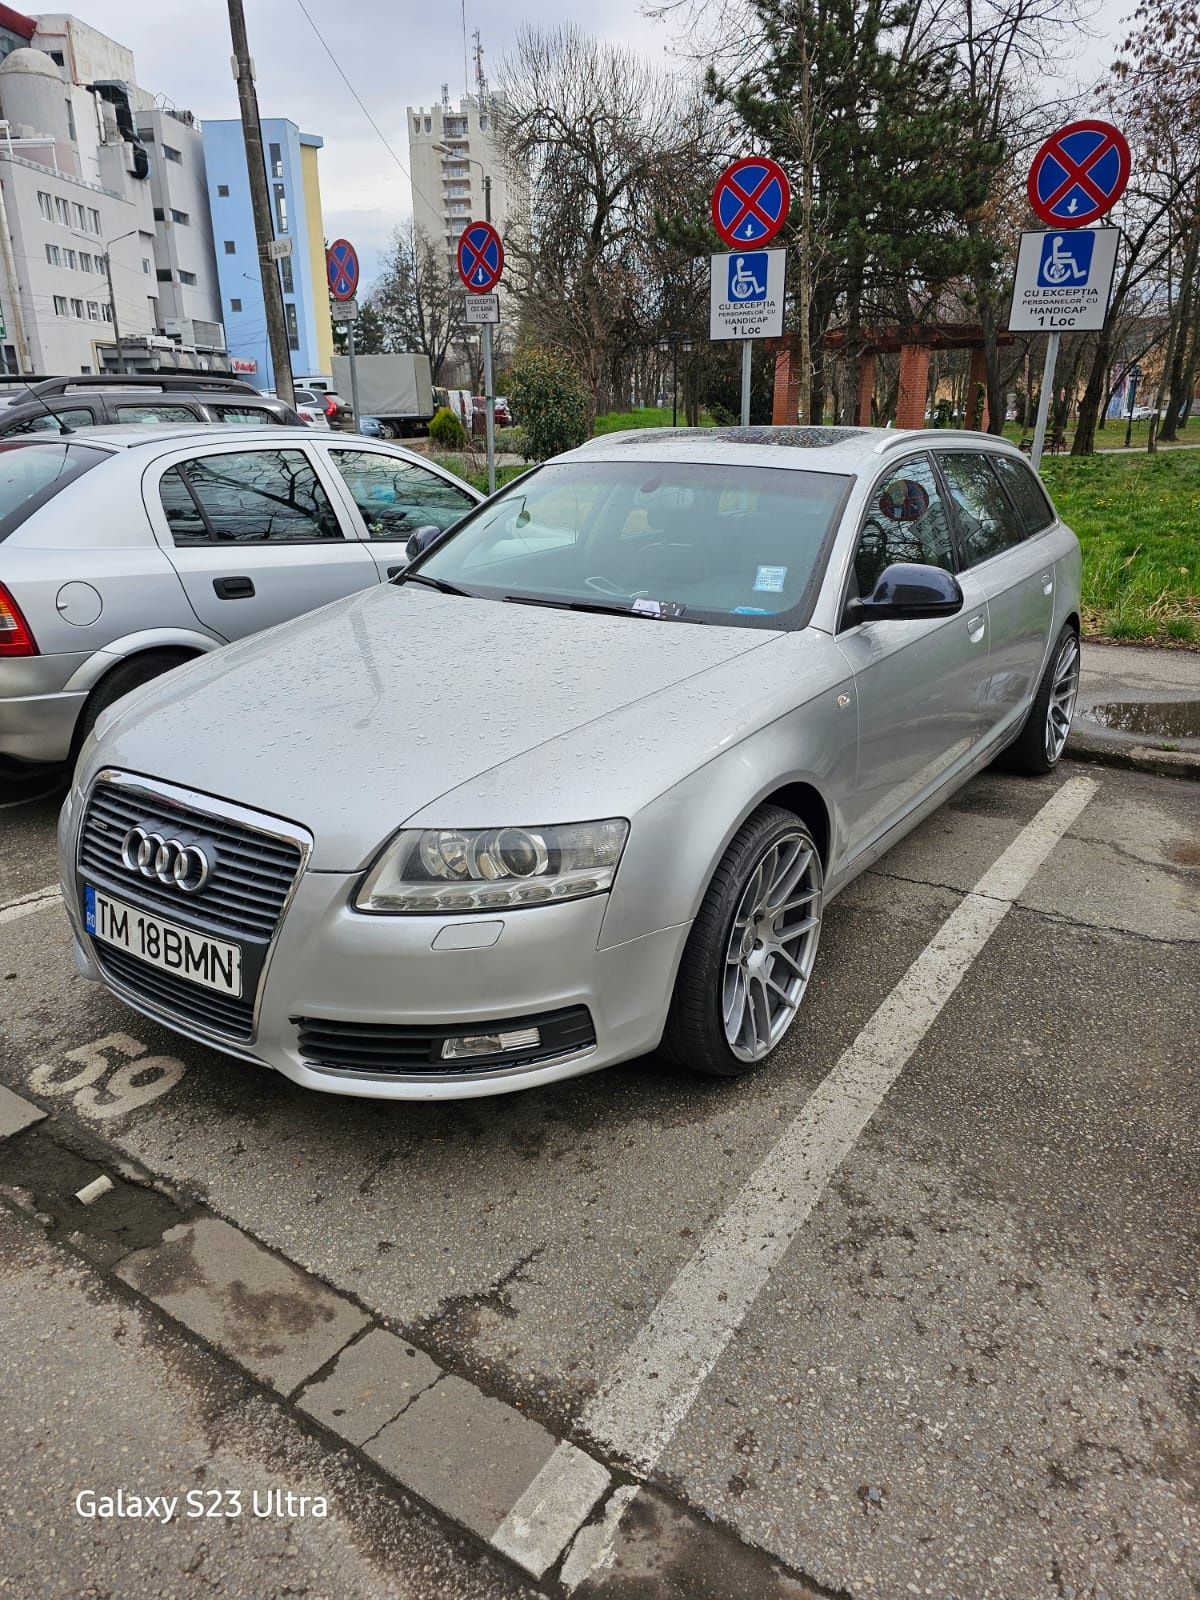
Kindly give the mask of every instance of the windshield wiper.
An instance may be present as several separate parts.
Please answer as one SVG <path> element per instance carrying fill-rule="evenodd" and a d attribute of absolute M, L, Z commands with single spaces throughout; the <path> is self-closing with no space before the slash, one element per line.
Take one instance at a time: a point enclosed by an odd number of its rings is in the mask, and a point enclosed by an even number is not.
<path fill-rule="evenodd" d="M 390 581 L 396 586 L 411 582 L 428 586 L 442 593 L 464 596 L 473 597 L 470 591 L 440 579 L 417 572 L 413 573 L 403 572 Z"/>
<path fill-rule="evenodd" d="M 555 599 L 508 594 L 503 597 L 506 602 L 581 612 L 624 616 L 649 617 L 655 620 L 679 620 L 679 614 L 665 611 L 661 613 L 634 609 L 632 601 L 629 605 L 615 605 L 578 599 Z"/>

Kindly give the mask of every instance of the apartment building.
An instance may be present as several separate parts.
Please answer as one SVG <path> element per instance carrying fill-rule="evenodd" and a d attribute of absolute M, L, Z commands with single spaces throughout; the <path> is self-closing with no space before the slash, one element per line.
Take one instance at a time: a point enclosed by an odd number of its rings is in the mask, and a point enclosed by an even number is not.
<path fill-rule="evenodd" d="M 451 105 L 445 85 L 441 102 L 431 107 L 407 107 L 409 154 L 414 222 L 420 233 L 445 251 L 448 270 L 455 271 L 457 241 L 467 223 L 485 216 L 484 179 L 491 179 L 491 219 L 503 237 L 518 225 L 526 197 L 516 174 L 510 168 L 496 129 L 497 112 L 503 103 L 503 96 L 489 91 L 481 79 L 477 94 L 464 96 L 456 106 Z"/>

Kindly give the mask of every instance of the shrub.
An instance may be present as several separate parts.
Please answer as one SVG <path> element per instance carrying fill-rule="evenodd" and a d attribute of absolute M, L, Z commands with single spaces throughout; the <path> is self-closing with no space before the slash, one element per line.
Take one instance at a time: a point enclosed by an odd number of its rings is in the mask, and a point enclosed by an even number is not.
<path fill-rule="evenodd" d="M 443 449 L 460 450 L 465 448 L 467 439 L 465 430 L 459 418 L 447 407 L 443 406 L 436 411 L 428 426 L 429 437 Z"/>
<path fill-rule="evenodd" d="M 520 454 L 525 460 L 529 460 L 528 436 L 525 429 L 519 426 L 512 426 L 496 430 L 496 448 L 498 452 Z"/>
<path fill-rule="evenodd" d="M 522 352 L 511 365 L 508 380 L 508 393 L 515 417 L 526 435 L 525 458 L 541 461 L 582 444 L 590 436 L 590 396 L 581 376 L 566 358 L 557 352 L 534 348 Z"/>

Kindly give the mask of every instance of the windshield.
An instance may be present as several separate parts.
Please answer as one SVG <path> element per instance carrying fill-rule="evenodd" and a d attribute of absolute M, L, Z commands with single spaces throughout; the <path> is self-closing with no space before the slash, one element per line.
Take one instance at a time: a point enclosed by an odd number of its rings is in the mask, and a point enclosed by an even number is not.
<path fill-rule="evenodd" d="M 32 514 L 73 480 L 107 458 L 108 452 L 87 445 L 26 439 L 0 441 L 0 542 Z"/>
<path fill-rule="evenodd" d="M 664 619 L 752 627 L 799 627 L 806 622 L 850 480 L 844 476 L 800 470 L 726 464 L 576 461 L 547 466 L 521 479 L 481 507 L 412 568 L 412 573 L 485 596 L 602 608 Z"/>

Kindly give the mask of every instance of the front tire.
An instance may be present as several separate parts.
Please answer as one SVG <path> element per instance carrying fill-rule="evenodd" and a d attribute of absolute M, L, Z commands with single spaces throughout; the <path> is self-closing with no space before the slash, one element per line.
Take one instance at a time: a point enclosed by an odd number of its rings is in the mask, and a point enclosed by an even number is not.
<path fill-rule="evenodd" d="M 92 691 L 78 720 L 72 745 L 71 766 L 100 715 L 124 696 L 191 658 L 188 653 L 159 651 L 136 656 L 110 670 Z"/>
<path fill-rule="evenodd" d="M 1053 771 L 1061 758 L 1070 732 L 1079 683 L 1080 655 L 1079 637 L 1069 623 L 1061 631 L 1050 656 L 1026 721 L 1018 738 L 1003 754 L 1002 761 L 1009 770 L 1030 775 L 1043 775 Z"/>
<path fill-rule="evenodd" d="M 808 827 L 795 815 L 771 804 L 758 809 L 739 829 L 715 873 L 690 932 L 679 968 L 661 1048 L 675 1063 L 709 1076 L 730 1077 L 746 1074 L 763 1064 L 784 1039 L 799 1010 L 815 958 L 822 917 L 823 873 L 820 852 Z"/>

